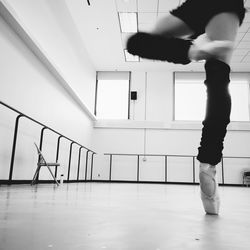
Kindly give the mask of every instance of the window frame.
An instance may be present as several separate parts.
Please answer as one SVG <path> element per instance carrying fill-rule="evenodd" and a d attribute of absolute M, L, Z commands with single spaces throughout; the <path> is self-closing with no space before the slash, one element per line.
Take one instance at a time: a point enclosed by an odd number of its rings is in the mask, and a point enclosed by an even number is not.
<path fill-rule="evenodd" d="M 128 112 L 127 119 L 123 118 L 125 119 L 104 119 L 107 120 L 130 120 L 130 101 L 131 85 L 131 71 L 126 71 L 128 73 L 128 82 L 129 80 L 128 85 L 129 83 L 128 90 Z M 96 74 L 96 78 L 95 95 L 95 103 L 94 110 L 94 114 L 97 118 L 97 108 L 98 91 L 98 73 L 101 72 L 106 72 L 104 71 L 97 71 Z M 98 118 L 96 119 L 99 120 L 104 120 L 102 119 Z M 113 71 L 114 73 L 119 72 L 117 71 Z M 120 72 L 126 72 L 124 71 L 119 71 Z M 108 72 L 110 72 L 109 70 Z"/>
<path fill-rule="evenodd" d="M 199 124 L 203 121 L 202 120 L 198 121 L 199 120 L 177 120 L 175 119 L 175 115 L 176 105 L 175 107 L 176 99 L 175 90 L 176 78 L 176 74 L 180 73 L 187 74 L 203 74 L 206 72 L 200 71 L 195 72 L 183 71 L 174 71 L 173 74 L 173 102 L 172 119 L 172 123 L 175 124 Z M 242 74 L 242 79 L 244 75 L 247 76 L 247 75 L 249 76 L 248 81 L 248 91 L 249 89 L 248 96 L 248 107 L 249 117 L 249 121 L 232 121 L 229 123 L 239 124 L 237 125 L 244 124 L 250 124 L 250 72 L 231 72 L 230 80 L 232 81 L 235 79 L 232 79 L 232 74 Z M 247 79 L 247 77 L 243 78 L 246 79 Z M 205 77 L 204 75 L 204 79 L 205 81 Z"/>

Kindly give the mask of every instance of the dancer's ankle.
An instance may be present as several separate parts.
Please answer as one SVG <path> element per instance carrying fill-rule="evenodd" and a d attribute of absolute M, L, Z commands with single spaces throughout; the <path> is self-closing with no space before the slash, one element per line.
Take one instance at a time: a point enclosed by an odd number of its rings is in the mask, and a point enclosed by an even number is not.
<path fill-rule="evenodd" d="M 209 54 L 203 51 L 200 51 L 199 46 L 198 48 L 196 44 L 193 44 L 190 48 L 188 52 L 188 56 L 191 62 L 192 61 L 200 61 L 209 59 Z"/>
<path fill-rule="evenodd" d="M 200 168 L 204 168 L 205 169 L 210 168 L 215 169 L 216 167 L 216 165 L 214 165 L 207 163 L 200 162 Z"/>

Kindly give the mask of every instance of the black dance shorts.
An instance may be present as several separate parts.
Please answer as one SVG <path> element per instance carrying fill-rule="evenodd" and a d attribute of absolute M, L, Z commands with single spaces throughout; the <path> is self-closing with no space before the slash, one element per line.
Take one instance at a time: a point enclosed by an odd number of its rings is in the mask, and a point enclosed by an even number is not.
<path fill-rule="evenodd" d="M 208 23 L 212 17 L 220 13 L 225 12 L 230 12 L 234 13 L 239 17 L 240 25 L 241 25 L 245 16 L 244 0 L 186 0 L 183 4 L 178 7 L 169 13 L 179 18 L 187 24 L 195 33 L 194 38 L 205 32 L 205 28 Z"/>

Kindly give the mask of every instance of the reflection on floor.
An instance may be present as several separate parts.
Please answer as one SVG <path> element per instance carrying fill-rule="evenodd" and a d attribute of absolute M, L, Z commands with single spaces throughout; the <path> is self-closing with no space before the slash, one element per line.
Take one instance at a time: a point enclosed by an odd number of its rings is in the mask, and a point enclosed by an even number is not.
<path fill-rule="evenodd" d="M 53 249 L 68 250 L 81 249 L 85 250 L 105 249 L 154 250 L 173 249 L 184 250 L 188 249 L 217 250 L 241 250 L 250 249 L 250 188 L 236 187 L 220 187 L 222 201 L 221 214 L 217 216 L 210 216 L 204 214 L 199 197 L 199 186 L 183 185 L 136 184 L 102 183 L 81 183 L 79 184 L 64 184 L 58 188 L 52 184 L 40 184 L 36 186 L 22 185 L 0 186 L 0 250 L 36 250 Z"/>

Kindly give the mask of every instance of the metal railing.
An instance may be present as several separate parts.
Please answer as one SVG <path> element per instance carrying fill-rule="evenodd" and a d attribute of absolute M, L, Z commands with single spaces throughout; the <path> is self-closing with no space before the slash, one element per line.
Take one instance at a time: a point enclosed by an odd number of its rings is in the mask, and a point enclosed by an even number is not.
<path fill-rule="evenodd" d="M 12 180 L 15 159 L 16 145 L 18 133 L 19 124 L 20 118 L 25 118 L 43 127 L 41 129 L 40 136 L 39 149 L 42 151 L 44 135 L 44 130 L 48 130 L 58 135 L 57 143 L 56 148 L 56 162 L 58 162 L 60 146 L 60 142 L 62 138 L 63 138 L 71 142 L 69 152 L 68 171 L 67 176 L 67 180 L 65 181 L 70 181 L 71 158 L 72 154 L 72 148 L 73 144 L 75 144 L 79 146 L 78 158 L 77 173 L 77 177 L 76 181 L 79 181 L 80 170 L 81 156 L 81 150 L 84 149 L 86 150 L 85 174 L 85 182 L 87 179 L 88 163 L 89 157 L 89 153 L 92 153 L 91 162 L 91 178 L 92 180 L 93 166 L 94 155 L 97 153 L 90 149 L 71 139 L 66 136 L 63 135 L 57 131 L 30 117 L 1 101 L 0 100 L 0 104 L 18 114 L 15 120 L 14 134 L 11 154 L 11 158 L 9 172 L 8 184 L 12 184 L 13 182 L 13 178 Z M 57 166 L 55 169 L 55 176 L 57 176 Z M 37 176 L 37 181 L 39 177 L 40 176 Z"/>
<path fill-rule="evenodd" d="M 192 158 L 193 164 L 193 183 L 195 183 L 195 160 L 196 156 L 190 155 L 171 155 L 153 154 L 126 154 L 108 153 L 103 154 L 106 155 L 110 157 L 110 162 L 109 177 L 109 181 L 112 181 L 112 164 L 113 156 L 133 156 L 137 157 L 137 175 L 136 182 L 140 182 L 139 176 L 140 172 L 140 157 L 163 157 L 165 158 L 164 162 L 165 174 L 165 182 L 168 182 L 167 170 L 168 166 L 168 157 L 187 157 Z"/>
<path fill-rule="evenodd" d="M 191 158 L 192 160 L 192 182 L 184 182 L 185 184 L 189 183 L 194 184 L 198 183 L 194 180 L 196 180 L 195 171 L 195 162 L 196 156 L 192 155 L 175 155 L 171 154 L 167 155 L 159 154 L 132 154 L 112 153 L 105 153 L 103 154 L 109 156 L 109 182 L 113 181 L 112 178 L 112 166 L 113 156 L 132 156 L 137 157 L 137 166 L 136 181 L 131 181 L 134 182 L 143 182 L 145 181 L 140 181 L 139 177 L 140 175 L 140 157 L 163 157 L 166 159 L 164 160 L 165 178 L 164 183 L 184 183 L 182 182 L 169 182 L 167 172 L 168 174 L 168 158 L 172 157 L 183 158 Z M 227 156 L 223 156 L 221 162 L 221 184 L 223 185 L 228 185 L 226 184 L 225 184 L 224 167 L 224 159 L 232 158 L 233 159 L 249 159 L 250 161 L 250 155 L 249 157 Z M 159 181 L 156 181 L 161 183 L 163 183 Z M 155 181 L 151 181 L 154 182 L 155 182 Z"/>

